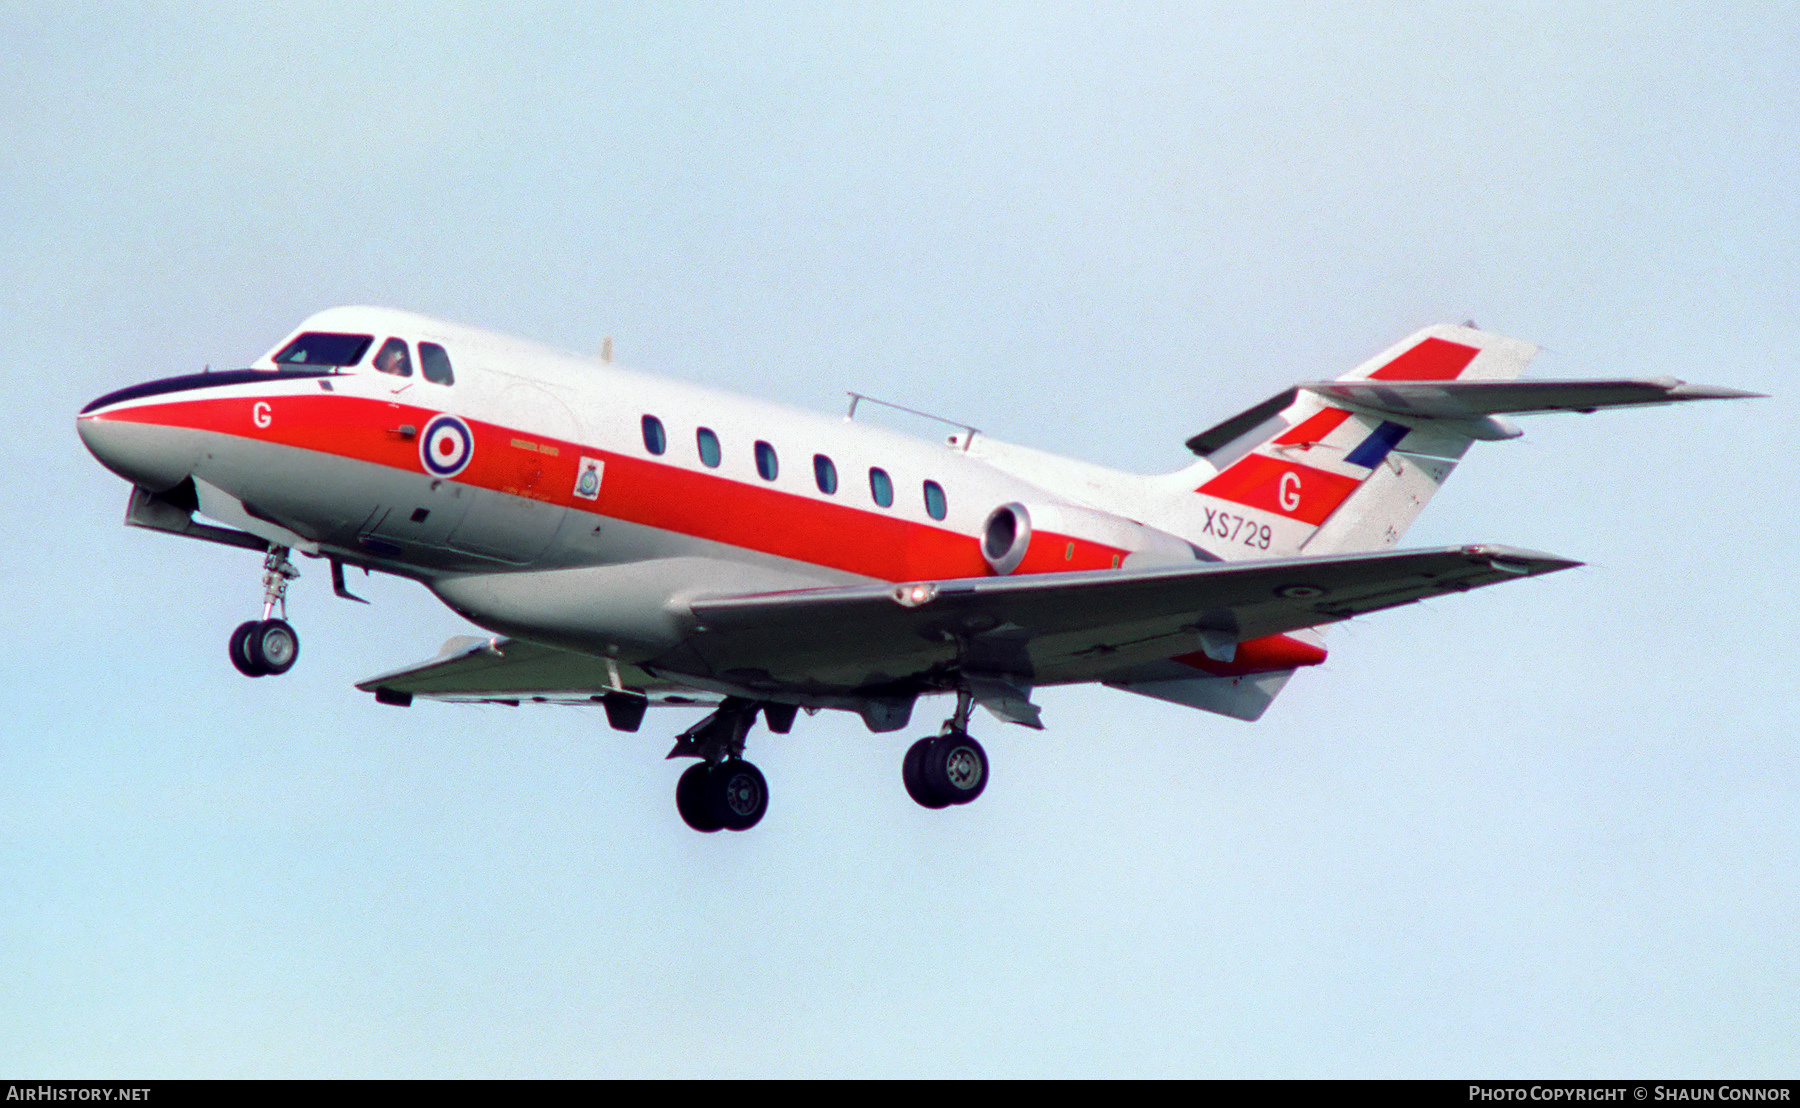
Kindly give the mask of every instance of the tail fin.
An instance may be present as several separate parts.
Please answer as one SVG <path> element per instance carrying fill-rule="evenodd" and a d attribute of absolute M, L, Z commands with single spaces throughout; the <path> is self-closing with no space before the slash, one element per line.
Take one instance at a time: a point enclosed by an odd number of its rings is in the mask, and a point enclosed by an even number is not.
<path fill-rule="evenodd" d="M 1537 347 L 1467 327 L 1435 326 L 1417 333 L 1336 380 L 1298 385 L 1188 440 L 1200 462 L 1159 479 L 1143 522 L 1176 535 L 1224 561 L 1383 550 L 1396 544 L 1474 441 L 1517 437 L 1520 433 L 1503 415 L 1562 410 L 1590 412 L 1600 408 L 1754 396 L 1738 390 L 1690 385 L 1674 380 L 1518 381 Z M 1259 717 L 1295 671 L 1289 668 L 1240 676 L 1195 675 L 1180 656 L 1109 676 L 1112 686 L 1246 720 Z M 1209 658 L 1214 643 L 1202 632 L 1199 645 Z"/>
<path fill-rule="evenodd" d="M 1162 481 L 1161 509 L 1150 521 L 1225 560 L 1380 550 L 1396 544 L 1474 441 L 1517 437 L 1521 432 L 1502 415 L 1752 396 L 1737 390 L 1688 385 L 1675 380 L 1518 381 L 1537 347 L 1468 327 L 1437 325 L 1419 332 L 1333 381 L 1301 384 L 1189 440 L 1188 445 L 1202 460 Z"/>
<path fill-rule="evenodd" d="M 1187 445 L 1203 460 L 1167 478 L 1167 514 L 1154 522 L 1226 560 L 1383 549 L 1396 543 L 1476 437 L 1501 437 L 1490 424 L 1408 418 L 1322 394 L 1312 386 L 1297 386 L 1191 439 Z M 1332 382 L 1379 389 L 1416 382 L 1512 381 L 1521 374 L 1537 347 L 1465 327 L 1438 325 L 1416 333 Z"/>

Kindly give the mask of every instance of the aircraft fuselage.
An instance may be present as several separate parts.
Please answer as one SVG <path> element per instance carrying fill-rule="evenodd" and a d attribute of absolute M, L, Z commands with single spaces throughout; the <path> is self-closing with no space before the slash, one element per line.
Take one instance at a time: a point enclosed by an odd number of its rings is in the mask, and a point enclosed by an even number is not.
<path fill-rule="evenodd" d="M 121 390 L 90 403 L 77 421 L 83 440 L 101 461 L 138 486 L 164 495 L 192 482 L 201 512 L 302 552 L 420 580 L 458 611 L 491 630 L 643 663 L 673 649 L 695 630 L 682 602 L 696 595 L 992 575 L 982 551 L 983 527 L 994 507 L 1011 502 L 1079 506 L 944 445 L 636 372 L 487 332 L 387 309 L 346 308 L 320 312 L 251 369 L 170 379 Z M 409 370 L 427 343 L 444 352 L 447 381 L 379 372 L 366 351 L 352 368 L 273 360 L 304 335 L 364 336 L 368 349 L 404 342 Z M 1017 573 L 1114 568 L 1134 553 L 1123 545 L 1040 529 Z M 841 671 L 827 680 L 855 687 L 871 674 Z M 921 656 L 945 655 L 943 644 L 921 644 Z"/>

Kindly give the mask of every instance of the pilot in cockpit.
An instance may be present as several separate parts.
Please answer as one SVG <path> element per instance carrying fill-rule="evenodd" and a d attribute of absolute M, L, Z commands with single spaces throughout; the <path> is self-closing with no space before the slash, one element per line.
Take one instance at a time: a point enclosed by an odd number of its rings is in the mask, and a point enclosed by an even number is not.
<path fill-rule="evenodd" d="M 389 338 L 384 344 L 374 360 L 374 366 L 380 372 L 396 376 L 411 377 L 412 371 L 406 342 L 397 338 Z"/>

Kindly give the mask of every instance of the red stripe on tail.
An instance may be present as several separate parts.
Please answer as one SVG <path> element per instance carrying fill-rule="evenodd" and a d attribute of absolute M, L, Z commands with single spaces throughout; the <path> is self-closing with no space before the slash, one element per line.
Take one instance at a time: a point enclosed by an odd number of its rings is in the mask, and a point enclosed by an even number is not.
<path fill-rule="evenodd" d="M 1370 375 L 1370 379 L 1398 381 L 1415 380 L 1447 380 L 1456 378 L 1480 352 L 1477 348 L 1433 337 L 1424 340 Z"/>
<path fill-rule="evenodd" d="M 1314 525 L 1322 523 L 1362 482 L 1358 479 L 1258 454 L 1251 454 L 1238 461 L 1199 488 L 1198 492 Z"/>
<path fill-rule="evenodd" d="M 1349 417 L 1350 412 L 1342 409 L 1326 408 L 1303 421 L 1274 440 L 1274 445 L 1312 444 L 1321 441 Z"/>

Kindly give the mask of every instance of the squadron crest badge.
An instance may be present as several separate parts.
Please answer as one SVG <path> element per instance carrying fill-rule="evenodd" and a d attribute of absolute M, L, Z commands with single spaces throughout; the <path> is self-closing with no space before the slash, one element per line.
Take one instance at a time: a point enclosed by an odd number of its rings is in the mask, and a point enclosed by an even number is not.
<path fill-rule="evenodd" d="M 580 460 L 578 475 L 573 494 L 579 498 L 591 501 L 598 499 L 604 465 L 603 460 L 584 456 Z"/>

